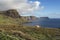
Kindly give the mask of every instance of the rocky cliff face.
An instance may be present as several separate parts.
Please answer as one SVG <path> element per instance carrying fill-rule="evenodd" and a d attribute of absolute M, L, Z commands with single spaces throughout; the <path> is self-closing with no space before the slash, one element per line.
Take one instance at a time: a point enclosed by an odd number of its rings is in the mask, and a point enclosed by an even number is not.
<path fill-rule="evenodd" d="M 20 16 L 18 12 L 16 11 L 18 10 L 12 9 L 5 11 L 1 11 L 0 14 L 1 14 L 14 18 L 20 18 Z"/>
<path fill-rule="evenodd" d="M 34 16 L 20 16 L 17 10 L 15 9 L 9 9 L 11 10 L 1 11 L 0 12 L 0 16 L 1 14 L 7 16 L 8 17 L 17 18 L 21 18 L 25 20 L 35 20 L 37 18 Z"/>
<path fill-rule="evenodd" d="M 37 17 L 33 16 L 21 16 L 22 19 L 28 20 L 32 21 L 30 20 L 34 20 L 39 19 Z"/>

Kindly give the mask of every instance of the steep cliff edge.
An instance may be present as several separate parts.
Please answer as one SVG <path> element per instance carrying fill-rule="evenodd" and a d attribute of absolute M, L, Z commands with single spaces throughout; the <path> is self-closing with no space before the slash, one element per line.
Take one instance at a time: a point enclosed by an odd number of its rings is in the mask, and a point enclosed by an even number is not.
<path fill-rule="evenodd" d="M 15 9 L 9 9 L 11 10 L 4 11 L 0 11 L 0 16 L 2 14 L 9 17 L 16 18 L 20 18 L 20 16 L 17 10 Z"/>

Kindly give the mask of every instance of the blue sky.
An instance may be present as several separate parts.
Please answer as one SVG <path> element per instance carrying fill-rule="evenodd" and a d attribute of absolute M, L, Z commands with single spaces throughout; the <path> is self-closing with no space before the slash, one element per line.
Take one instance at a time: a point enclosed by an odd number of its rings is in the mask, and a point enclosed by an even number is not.
<path fill-rule="evenodd" d="M 17 9 L 20 15 L 25 16 L 29 16 L 27 15 L 31 16 L 29 15 L 40 17 L 45 17 L 56 18 L 60 18 L 60 0 L 0 0 L 0 11 L 3 10 L 13 9 Z"/>
<path fill-rule="evenodd" d="M 60 18 L 60 0 L 37 0 L 42 3 L 40 4 L 45 7 L 43 8 L 45 9 L 38 11 L 36 11 L 34 15 L 37 16 L 41 17 L 45 16 L 43 17 L 47 16 L 51 18 Z M 33 1 L 38 1 L 36 0 L 30 0 Z"/>

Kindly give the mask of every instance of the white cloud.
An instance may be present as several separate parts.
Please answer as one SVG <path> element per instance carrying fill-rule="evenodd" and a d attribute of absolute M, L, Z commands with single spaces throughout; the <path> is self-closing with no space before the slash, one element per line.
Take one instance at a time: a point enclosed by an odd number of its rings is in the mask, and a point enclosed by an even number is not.
<path fill-rule="evenodd" d="M 16 9 L 21 13 L 25 13 L 34 12 L 35 10 L 39 10 L 44 7 L 41 6 L 41 4 L 39 1 L 31 2 L 33 1 L 28 2 L 28 0 L 0 0 L 0 10 L 4 10 L 11 9 Z"/>
<path fill-rule="evenodd" d="M 33 2 L 35 3 L 35 7 L 38 8 L 39 8 L 40 2 L 38 1 Z"/>

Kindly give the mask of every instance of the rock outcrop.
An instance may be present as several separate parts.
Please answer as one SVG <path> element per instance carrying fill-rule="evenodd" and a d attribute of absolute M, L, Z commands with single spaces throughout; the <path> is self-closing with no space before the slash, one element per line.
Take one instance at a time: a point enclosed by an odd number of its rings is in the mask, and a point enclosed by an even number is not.
<path fill-rule="evenodd" d="M 20 16 L 17 10 L 13 9 L 12 9 L 5 11 L 1 11 L 0 14 L 1 14 L 14 18 L 20 18 Z"/>

